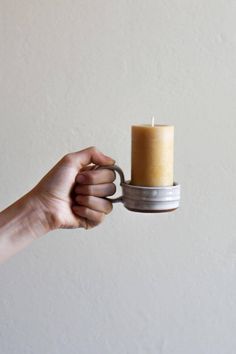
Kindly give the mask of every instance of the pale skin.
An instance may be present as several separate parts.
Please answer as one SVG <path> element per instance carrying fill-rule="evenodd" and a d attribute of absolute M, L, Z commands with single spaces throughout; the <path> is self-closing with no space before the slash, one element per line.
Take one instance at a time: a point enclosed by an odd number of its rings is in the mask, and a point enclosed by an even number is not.
<path fill-rule="evenodd" d="M 114 194 L 116 189 L 114 184 L 115 176 L 114 171 L 107 169 L 101 169 L 97 170 L 93 169 L 94 165 L 106 166 L 107 165 L 112 165 L 116 162 L 111 158 L 106 156 L 95 147 L 90 147 L 81 151 L 68 154 L 61 159 L 41 180 L 32 190 L 0 213 L 0 262 L 3 262 L 30 244 L 33 240 L 37 239 L 50 231 L 62 228 L 81 228 L 90 229 L 100 224 L 104 219 L 104 217 L 112 211 L 112 203 L 104 198 Z"/>

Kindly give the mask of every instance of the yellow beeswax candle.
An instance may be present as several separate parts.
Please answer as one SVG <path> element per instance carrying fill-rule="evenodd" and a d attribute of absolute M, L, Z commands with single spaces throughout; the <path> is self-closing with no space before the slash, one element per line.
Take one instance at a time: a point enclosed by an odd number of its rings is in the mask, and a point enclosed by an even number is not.
<path fill-rule="evenodd" d="M 141 186 L 169 186 L 173 185 L 174 136 L 174 126 L 168 125 L 155 125 L 153 119 L 152 125 L 145 124 L 143 125 L 136 125 L 132 126 L 132 135 L 131 158 L 131 184 Z"/>

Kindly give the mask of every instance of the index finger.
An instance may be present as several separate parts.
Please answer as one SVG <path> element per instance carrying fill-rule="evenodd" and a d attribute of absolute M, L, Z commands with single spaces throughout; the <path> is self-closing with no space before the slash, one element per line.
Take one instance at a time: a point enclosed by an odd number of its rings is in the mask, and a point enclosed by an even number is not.
<path fill-rule="evenodd" d="M 76 177 L 75 181 L 80 184 L 84 184 L 91 185 L 96 184 L 111 183 L 115 180 L 116 176 L 114 171 L 109 169 L 104 169 L 106 168 L 102 169 L 96 170 L 93 169 L 85 171 L 80 172 Z"/>

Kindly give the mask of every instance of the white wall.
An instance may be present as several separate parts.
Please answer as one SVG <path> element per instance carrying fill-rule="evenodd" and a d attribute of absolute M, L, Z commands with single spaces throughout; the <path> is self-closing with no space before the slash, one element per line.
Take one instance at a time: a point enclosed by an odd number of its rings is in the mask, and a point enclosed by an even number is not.
<path fill-rule="evenodd" d="M 153 113 L 161 122 L 174 124 L 176 128 L 175 176 L 183 188 L 182 206 L 178 212 L 162 215 L 145 215 L 129 212 L 120 205 L 116 205 L 113 212 L 101 226 L 90 231 L 76 230 L 61 230 L 46 236 L 0 267 L 0 354 L 236 354 L 236 216 L 235 160 L 236 144 L 235 134 L 236 122 L 236 2 L 232 0 L 136 0 L 32 1 L 0 0 L 0 7 L 0 117 L 1 121 L 0 138 L 0 207 L 3 208 L 30 189 L 64 153 L 95 145 L 115 158 L 129 179 L 130 169 L 130 125 L 136 123 L 149 123 Z"/>

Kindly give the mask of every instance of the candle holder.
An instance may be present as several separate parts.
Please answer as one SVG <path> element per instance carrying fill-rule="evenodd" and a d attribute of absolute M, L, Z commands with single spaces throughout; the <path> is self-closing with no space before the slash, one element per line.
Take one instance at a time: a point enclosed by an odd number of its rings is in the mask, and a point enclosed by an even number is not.
<path fill-rule="evenodd" d="M 168 212 L 176 210 L 179 206 L 180 202 L 180 186 L 178 183 L 174 182 L 173 186 L 162 186 L 164 187 L 157 186 L 151 187 L 131 185 L 129 180 L 126 181 L 124 174 L 121 168 L 115 164 L 111 166 L 96 166 L 95 169 L 109 169 L 114 171 L 118 173 L 120 178 L 120 184 L 122 191 L 122 195 L 116 198 L 105 198 L 113 203 L 117 203 L 121 202 L 128 210 L 136 212 L 149 213 L 155 213 Z"/>

